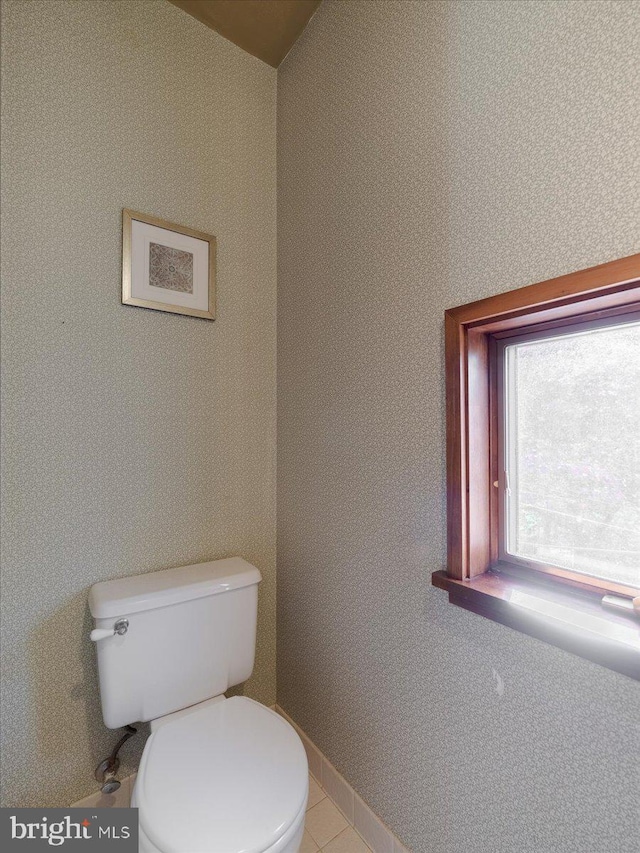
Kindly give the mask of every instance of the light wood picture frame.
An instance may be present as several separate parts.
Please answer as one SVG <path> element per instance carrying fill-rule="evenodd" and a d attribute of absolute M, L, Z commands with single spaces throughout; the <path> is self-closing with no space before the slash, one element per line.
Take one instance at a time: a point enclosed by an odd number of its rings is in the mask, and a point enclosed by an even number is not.
<path fill-rule="evenodd" d="M 215 316 L 216 263 L 216 240 L 214 236 L 155 217 L 124 208 L 122 217 L 123 235 L 122 304 L 213 320 Z"/>

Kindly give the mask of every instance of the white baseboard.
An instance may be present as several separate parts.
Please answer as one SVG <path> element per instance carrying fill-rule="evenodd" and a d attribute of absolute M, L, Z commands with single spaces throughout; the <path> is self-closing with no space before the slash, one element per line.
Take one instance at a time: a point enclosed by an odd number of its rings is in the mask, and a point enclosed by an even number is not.
<path fill-rule="evenodd" d="M 329 797 L 374 853 L 411 853 L 408 849 L 401 843 L 384 823 L 369 807 L 295 722 L 280 706 L 276 705 L 276 711 L 290 723 L 298 733 L 305 748 L 311 774 L 321 786 Z"/>

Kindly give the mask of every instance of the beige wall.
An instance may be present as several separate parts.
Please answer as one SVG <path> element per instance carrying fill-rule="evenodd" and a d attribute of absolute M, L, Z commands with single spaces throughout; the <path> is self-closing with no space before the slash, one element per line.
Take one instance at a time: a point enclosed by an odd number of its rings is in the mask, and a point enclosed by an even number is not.
<path fill-rule="evenodd" d="M 447 604 L 446 595 L 430 586 L 430 574 L 445 561 L 443 309 L 640 250 L 640 5 L 636 2 L 324 2 L 278 73 L 278 701 L 381 817 L 418 853 L 631 853 L 637 849 L 638 735 L 639 683 Z M 494 669 L 504 681 L 504 695 L 497 694 Z"/>
<path fill-rule="evenodd" d="M 2 750 L 3 804 L 63 806 L 97 788 L 92 771 L 119 736 L 104 729 L 100 716 L 86 595 L 94 581 L 235 554 L 253 561 L 263 572 L 256 671 L 245 691 L 268 705 L 275 700 L 275 324 L 276 286 L 275 132 L 276 72 L 168 3 L 100 0 L 5 0 L 3 8 L 3 221 L 2 233 L 5 492 L 3 528 L 2 625 Z M 218 317 L 215 323 L 120 305 L 121 209 L 126 206 L 218 235 Z M 125 749 L 124 774 L 135 766 L 142 740 Z"/>

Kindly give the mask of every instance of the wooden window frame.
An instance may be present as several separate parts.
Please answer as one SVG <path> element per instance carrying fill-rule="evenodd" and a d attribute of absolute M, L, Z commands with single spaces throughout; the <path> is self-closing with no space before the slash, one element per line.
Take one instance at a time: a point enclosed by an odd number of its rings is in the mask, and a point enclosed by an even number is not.
<path fill-rule="evenodd" d="M 499 489 L 492 485 L 501 478 L 498 447 L 498 342 L 505 337 L 563 329 L 572 324 L 599 323 L 640 309 L 640 253 L 445 311 L 446 432 L 447 454 L 447 569 L 433 573 L 433 584 L 448 591 L 450 601 L 582 655 L 640 680 L 640 653 L 623 649 L 603 636 L 599 642 L 577 631 L 558 631 L 565 639 L 560 642 L 544 618 L 532 626 L 530 614 L 523 620 L 519 609 L 509 605 L 514 592 L 544 586 L 543 594 L 597 617 L 598 623 L 604 615 L 612 627 L 633 624 L 633 616 L 606 611 L 601 605 L 602 596 L 610 593 L 631 598 L 639 593 L 630 587 L 596 579 L 550 566 L 536 569 L 500 559 L 499 530 Z"/>

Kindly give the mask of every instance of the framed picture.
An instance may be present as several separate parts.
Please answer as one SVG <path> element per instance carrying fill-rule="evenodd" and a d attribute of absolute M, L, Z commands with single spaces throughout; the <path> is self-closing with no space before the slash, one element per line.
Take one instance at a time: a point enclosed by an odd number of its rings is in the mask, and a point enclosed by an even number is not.
<path fill-rule="evenodd" d="M 124 304 L 215 320 L 216 237 L 151 216 L 123 209 L 123 261 L 122 300 Z"/>

